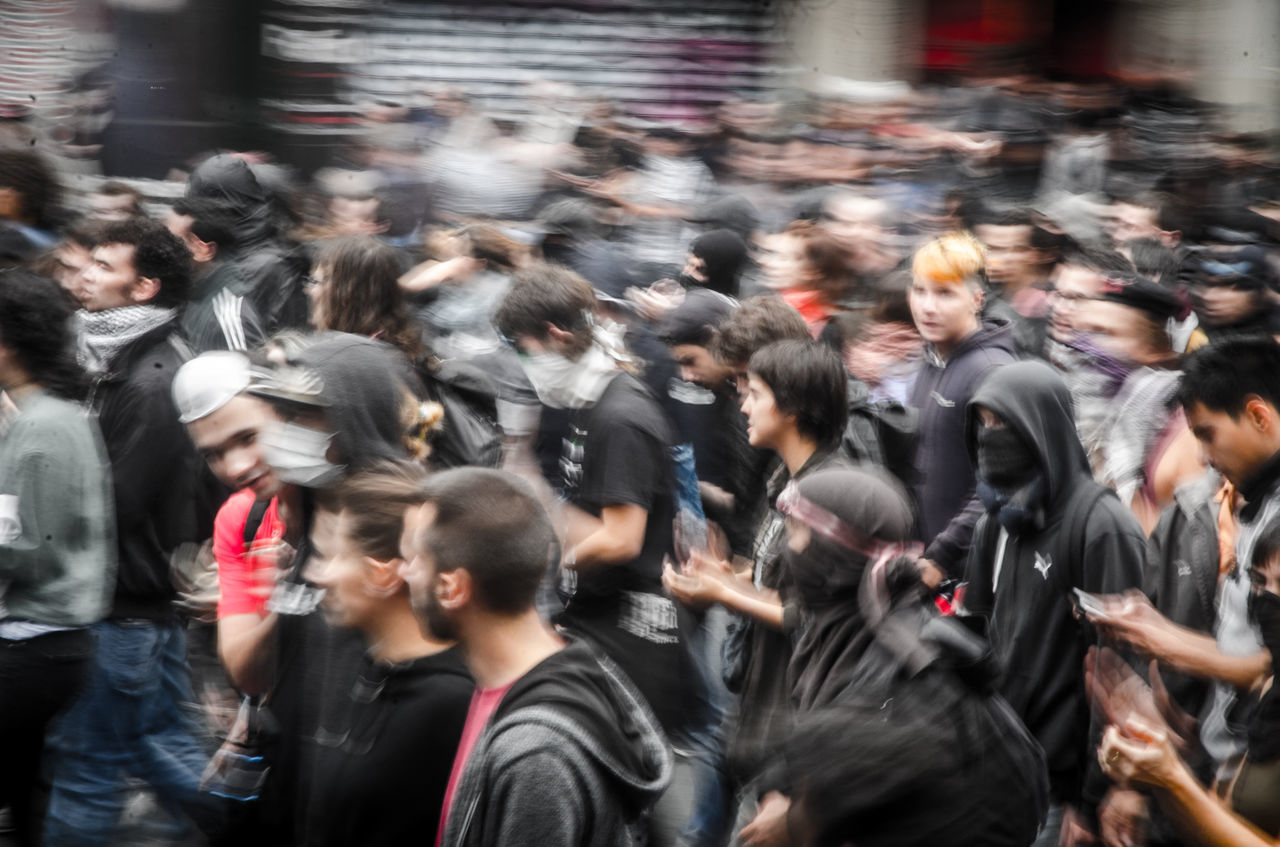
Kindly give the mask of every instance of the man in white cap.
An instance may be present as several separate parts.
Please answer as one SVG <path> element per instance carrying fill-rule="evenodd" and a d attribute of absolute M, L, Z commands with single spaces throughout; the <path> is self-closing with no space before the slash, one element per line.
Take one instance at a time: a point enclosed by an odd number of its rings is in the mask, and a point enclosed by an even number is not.
<path fill-rule="evenodd" d="M 255 369 L 244 354 L 217 350 L 192 359 L 178 371 L 173 384 L 174 402 L 195 446 L 219 481 L 235 492 L 218 511 L 214 524 L 213 551 L 218 568 L 218 651 L 230 678 L 240 690 L 254 695 L 265 691 L 264 669 L 276 617 L 265 608 L 273 585 L 279 556 L 286 544 L 285 512 L 277 498 L 282 486 L 270 466 L 265 462 L 260 447 L 260 433 L 279 419 L 270 403 L 248 392 L 256 378 Z"/>

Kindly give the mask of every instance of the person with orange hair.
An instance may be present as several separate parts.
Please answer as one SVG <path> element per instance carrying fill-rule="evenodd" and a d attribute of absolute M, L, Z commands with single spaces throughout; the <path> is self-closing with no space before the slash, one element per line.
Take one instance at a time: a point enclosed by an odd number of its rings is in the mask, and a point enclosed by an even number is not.
<path fill-rule="evenodd" d="M 925 358 L 911 395 L 911 405 L 919 411 L 919 432 L 912 484 L 918 511 L 917 534 L 927 546 L 920 565 L 926 582 L 933 587 L 962 574 L 965 554 L 982 507 L 975 494 L 975 470 L 965 444 L 965 408 L 980 383 L 994 368 L 1015 360 L 1012 327 L 1006 319 L 982 314 L 986 292 L 984 248 L 967 232 L 951 232 L 924 244 L 913 257 L 909 303 L 916 327 L 925 344 Z"/>

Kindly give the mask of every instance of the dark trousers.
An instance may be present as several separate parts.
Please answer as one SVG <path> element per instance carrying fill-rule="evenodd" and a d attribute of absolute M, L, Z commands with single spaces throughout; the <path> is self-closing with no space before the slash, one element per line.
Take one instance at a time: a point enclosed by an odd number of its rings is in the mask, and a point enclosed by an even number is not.
<path fill-rule="evenodd" d="M 0 769 L 0 807 L 10 805 L 20 844 L 39 845 L 47 784 L 40 772 L 47 727 L 51 719 L 73 699 L 86 677 L 92 651 L 92 637 L 87 628 L 50 633 L 25 640 L 0 639 L 0 748 L 5 762 Z"/>

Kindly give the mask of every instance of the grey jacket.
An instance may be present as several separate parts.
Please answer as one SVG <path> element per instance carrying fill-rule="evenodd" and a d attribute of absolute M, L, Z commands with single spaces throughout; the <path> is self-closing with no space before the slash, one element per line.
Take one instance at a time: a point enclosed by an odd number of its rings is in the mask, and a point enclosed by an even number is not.
<path fill-rule="evenodd" d="M 1211 470 L 1199 479 L 1181 486 L 1175 493 L 1175 501 L 1164 510 L 1149 539 L 1149 554 L 1143 588 L 1158 610 L 1172 621 L 1197 631 L 1213 634 L 1216 616 L 1219 558 L 1219 541 L 1215 495 L 1221 485 L 1221 477 Z M 1165 670 L 1161 674 L 1174 700 L 1189 713 L 1198 714 L 1210 687 L 1206 681 Z"/>
<path fill-rule="evenodd" d="M 0 441 L 0 494 L 16 498 L 16 522 L 6 521 L 0 536 L 0 592 L 5 610 L 0 619 L 58 626 L 85 626 L 104 617 L 115 581 L 116 555 L 114 511 L 106 451 L 96 423 L 82 406 L 41 391 L 25 396 L 7 434 Z"/>
<path fill-rule="evenodd" d="M 669 783 L 673 761 L 651 712 L 621 671 L 583 642 L 577 642 L 546 659 L 512 686 L 470 755 L 455 792 L 441 844 L 447 847 L 534 845 L 541 847 L 628 847 L 644 843 L 647 812 Z"/>

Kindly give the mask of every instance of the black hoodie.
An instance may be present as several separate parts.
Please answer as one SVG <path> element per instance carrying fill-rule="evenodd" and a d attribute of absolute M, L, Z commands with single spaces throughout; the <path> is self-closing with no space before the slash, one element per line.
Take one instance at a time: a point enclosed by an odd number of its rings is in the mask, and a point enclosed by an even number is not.
<path fill-rule="evenodd" d="M 235 155 L 223 154 L 210 157 L 193 171 L 188 181 L 187 196 L 210 199 L 218 203 L 234 216 L 236 250 L 230 261 L 245 280 L 248 296 L 268 336 L 282 329 L 305 327 L 308 322 L 309 306 L 303 285 L 309 270 L 307 262 L 301 252 L 293 249 L 278 237 L 276 224 L 277 212 L 272 195 L 261 184 L 248 163 Z"/>
<path fill-rule="evenodd" d="M 914 464 L 916 474 L 913 489 L 919 511 L 919 537 L 928 546 L 924 555 L 952 575 L 959 575 L 980 507 L 974 495 L 974 467 L 964 448 L 965 409 L 975 390 L 993 369 L 1015 360 L 1013 333 L 1008 321 L 996 319 L 986 321 L 979 329 L 961 342 L 944 361 L 929 347 L 912 391 L 911 406 L 919 410 L 918 441 Z"/>
<path fill-rule="evenodd" d="M 612 663 L 584 642 L 575 642 L 541 662 L 512 685 L 471 753 L 455 791 L 441 844 L 447 847 L 523 844 L 553 847 L 622 847 L 641 842 L 645 814 L 665 789 L 671 777 L 672 759 L 652 714 L 629 681 Z"/>
<path fill-rule="evenodd" d="M 1069 389 L 1053 369 L 1042 362 L 1021 362 L 998 369 L 975 393 L 968 409 L 967 446 L 976 464 L 976 406 L 992 410 L 1035 451 L 1044 481 L 1043 516 L 1035 528 L 1002 538 L 1002 528 L 992 514 L 984 514 L 976 527 L 968 563 L 965 610 L 989 616 L 988 636 L 1001 668 L 1000 690 L 1045 750 L 1054 800 L 1095 806 L 1106 787 L 1094 754 L 1101 729 L 1091 721 L 1082 662 L 1096 636 L 1074 617 L 1068 585 L 1094 593 L 1116 593 L 1142 585 L 1146 540 L 1132 513 L 1109 491 L 1094 500 L 1085 520 L 1075 522 L 1084 536 L 1079 547 L 1060 537 L 1066 506 L 1080 486 L 1096 486 L 1074 426 Z M 1080 561 L 1061 561 L 1071 549 L 1079 550 Z M 1053 569 L 1066 568 L 1066 579 Z"/>

